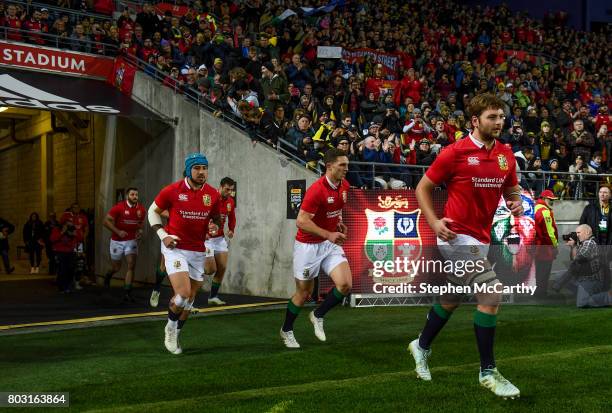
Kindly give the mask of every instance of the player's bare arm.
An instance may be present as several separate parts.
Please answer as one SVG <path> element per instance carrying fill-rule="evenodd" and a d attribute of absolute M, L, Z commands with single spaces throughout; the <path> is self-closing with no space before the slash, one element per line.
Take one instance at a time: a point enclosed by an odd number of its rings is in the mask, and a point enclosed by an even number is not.
<path fill-rule="evenodd" d="M 127 232 L 119 229 L 115 226 L 115 222 L 113 217 L 109 215 L 107 215 L 104 220 L 103 223 L 104 227 L 105 227 L 115 234 L 121 238 L 125 238 L 127 236 Z"/>
<path fill-rule="evenodd" d="M 521 195 L 520 197 L 521 192 L 521 188 L 518 184 L 514 186 L 505 188 L 504 191 L 504 199 L 506 200 L 506 204 L 509 209 L 514 216 L 518 216 L 522 215 L 524 211 L 523 209 Z"/>
<path fill-rule="evenodd" d="M 160 208 L 153 202 L 150 207 L 148 211 L 148 216 L 149 222 L 152 228 L 157 234 L 160 238 L 166 247 L 171 249 L 175 247 L 180 239 L 176 236 L 169 235 L 163 228 L 161 218 L 164 211 Z"/>
<path fill-rule="evenodd" d="M 331 232 L 324 229 L 315 224 L 313 220 L 314 214 L 309 213 L 302 210 L 300 210 L 297 219 L 296 223 L 297 227 L 301 230 L 320 237 L 326 239 L 335 244 L 342 245 L 346 239 L 346 235 L 341 232 Z"/>
<path fill-rule="evenodd" d="M 452 220 L 448 218 L 439 219 L 436 214 L 433 205 L 433 201 L 432 192 L 436 186 L 436 185 L 431 179 L 424 175 L 417 186 L 415 194 L 421 210 L 430 226 L 437 236 L 444 241 L 448 241 L 455 238 L 457 235 L 446 226 L 452 222 Z"/>

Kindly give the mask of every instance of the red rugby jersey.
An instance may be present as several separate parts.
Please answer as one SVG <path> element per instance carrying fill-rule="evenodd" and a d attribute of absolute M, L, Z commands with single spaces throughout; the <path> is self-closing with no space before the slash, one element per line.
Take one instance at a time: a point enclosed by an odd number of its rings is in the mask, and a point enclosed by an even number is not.
<path fill-rule="evenodd" d="M 118 203 L 109 210 L 108 215 L 112 217 L 114 221 L 114 225 L 120 230 L 128 232 L 126 238 L 121 238 L 113 232 L 111 239 L 117 241 L 127 241 L 136 239 L 136 234 L 138 230 L 142 228 L 145 216 L 145 210 L 144 206 L 138 203 L 133 206 L 129 206 L 127 199 Z"/>
<path fill-rule="evenodd" d="M 174 235 L 180 238 L 177 244 L 177 248 L 186 250 L 204 252 L 205 248 L 204 243 L 210 219 L 215 216 L 219 215 L 219 205 L 220 195 L 215 188 L 207 184 L 197 190 L 190 188 L 187 178 L 166 186 L 155 199 L 155 203 L 160 209 L 169 211 L 169 222 L 164 228 L 170 235 Z"/>
<path fill-rule="evenodd" d="M 350 185 L 344 178 L 338 187 L 333 187 L 325 175 L 312 184 L 307 190 L 300 209 L 310 214 L 314 214 L 313 221 L 316 225 L 330 232 L 336 232 L 338 223 L 341 221 L 342 209 L 346 202 Z M 322 243 L 325 239 L 298 229 L 296 240 L 305 243 Z"/>
<path fill-rule="evenodd" d="M 469 235 L 486 244 L 490 243 L 490 234 L 493 218 L 501 196 L 505 188 L 517 185 L 516 164 L 515 158 L 511 150 L 499 142 L 495 142 L 490 151 L 482 144 L 470 135 L 468 137 L 458 141 L 443 149 L 426 173 L 427 177 L 437 185 L 446 183 L 448 191 L 448 198 L 444 210 L 444 216 L 455 221 L 448 226 L 454 233 Z"/>

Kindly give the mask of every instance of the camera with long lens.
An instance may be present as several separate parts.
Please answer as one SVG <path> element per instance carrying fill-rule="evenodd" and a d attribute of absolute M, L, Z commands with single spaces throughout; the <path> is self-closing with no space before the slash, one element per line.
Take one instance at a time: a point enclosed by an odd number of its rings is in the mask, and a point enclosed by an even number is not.
<path fill-rule="evenodd" d="M 578 242 L 578 237 L 576 232 L 571 232 L 568 234 L 564 234 L 562 235 L 562 239 L 565 241 L 574 240 L 577 244 Z"/>

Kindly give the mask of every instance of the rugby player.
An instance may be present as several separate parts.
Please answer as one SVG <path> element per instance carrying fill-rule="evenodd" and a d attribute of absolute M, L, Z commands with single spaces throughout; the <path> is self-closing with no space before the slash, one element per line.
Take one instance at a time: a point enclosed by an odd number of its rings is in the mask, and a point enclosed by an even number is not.
<path fill-rule="evenodd" d="M 335 285 L 328 293 L 325 299 L 309 316 L 316 337 L 321 341 L 327 341 L 323 325 L 324 317 L 328 311 L 341 302 L 349 293 L 352 286 L 352 278 L 351 271 L 342 247 L 347 237 L 347 228 L 342 222 L 342 209 L 347 200 L 349 185 L 345 178 L 349 162 L 346 152 L 334 148 L 326 152 L 323 159 L 326 167 L 326 174 L 310 186 L 306 192 L 296 222 L 298 229 L 293 254 L 293 271 L 297 290 L 288 302 L 284 323 L 280 331 L 281 340 L 287 348 L 300 348 L 293 332 L 293 324 L 305 302 L 312 293 L 315 279 L 321 270 L 330 276 Z"/>
<path fill-rule="evenodd" d="M 149 208 L 148 217 L 150 225 L 157 233 L 161 241 L 161 250 L 170 282 L 175 295 L 170 299 L 164 342 L 166 349 L 173 354 L 179 354 L 183 352 L 179 344 L 178 337 L 193 307 L 196 293 L 203 285 L 204 261 L 206 248 L 204 244 L 210 221 L 214 221 L 213 228 L 220 223 L 219 209 L 220 196 L 217 190 L 206 183 L 208 176 L 208 161 L 204 154 L 198 153 L 188 154 L 185 160 L 185 178 L 163 188 Z M 162 227 L 161 213 L 167 209 L 169 215 L 168 225 Z"/>
<path fill-rule="evenodd" d="M 504 102 L 490 94 L 481 94 L 473 98 L 469 106 L 473 131 L 469 136 L 443 149 L 417 186 L 416 195 L 420 207 L 430 226 L 437 236 L 437 241 L 440 252 L 446 260 L 483 261 L 485 270 L 458 277 L 453 274 L 447 274 L 448 282 L 458 285 L 468 285 L 481 284 L 494 285 L 500 282 L 486 259 L 490 241 L 491 225 L 500 197 L 504 196 L 508 208 L 514 216 L 520 216 L 523 211 L 516 171 L 516 164 L 513 152 L 495 139 L 500 137 L 504 122 Z M 520 396 L 520 390 L 501 375 L 497 369 L 494 354 L 494 340 L 497 315 L 501 294 L 483 294 L 477 294 L 478 305 L 474 314 L 474 329 L 480 357 L 479 383 L 499 397 L 514 398 Z M 432 380 L 427 361 L 431 353 L 431 344 L 459 304 L 461 297 L 444 294 L 429 312 L 425 325 L 418 338 L 409 344 L 409 349 L 415 360 L 417 377 L 427 381 Z M 444 209 L 444 215 L 441 219 L 434 212 L 432 190 L 445 182 L 448 192 L 448 199 Z"/>
<path fill-rule="evenodd" d="M 230 195 L 235 191 L 235 181 L 228 177 L 221 179 L 219 191 L 221 198 L 220 205 L 221 223 L 216 231 L 213 229 L 209 230 L 205 245 L 209 251 L 215 254 L 207 256 L 205 263 L 205 274 L 214 274 L 208 300 L 208 304 L 221 305 L 227 304 L 218 297 L 218 293 L 227 267 L 228 255 L 228 243 L 224 235 L 225 222 L 227 221 L 228 227 L 227 238 L 231 240 L 233 238 L 236 225 L 235 206 L 234 198 Z"/>
<path fill-rule="evenodd" d="M 142 235 L 142 228 L 146 212 L 144 206 L 138 202 L 139 197 L 139 193 L 137 188 L 132 187 L 127 189 L 126 194 L 127 198 L 113 206 L 109 211 L 103 222 L 103 226 L 110 230 L 112 234 L 110 244 L 111 269 L 106 273 L 104 281 L 105 287 L 110 287 L 110 282 L 114 274 L 120 270 L 122 262 L 124 255 L 127 263 L 127 271 L 125 276 L 124 285 L 125 295 L 124 300 L 134 302 L 135 300 L 131 294 L 132 284 L 138 251 L 138 242 Z"/>

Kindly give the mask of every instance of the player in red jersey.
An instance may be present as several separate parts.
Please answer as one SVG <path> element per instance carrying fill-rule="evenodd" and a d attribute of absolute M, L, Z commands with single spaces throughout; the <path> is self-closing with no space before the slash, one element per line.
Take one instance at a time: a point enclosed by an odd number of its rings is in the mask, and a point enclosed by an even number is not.
<path fill-rule="evenodd" d="M 138 242 L 142 235 L 142 228 L 146 212 L 144 206 L 138 202 L 139 196 L 138 188 L 127 188 L 127 199 L 118 203 L 110 209 L 104 220 L 103 225 L 112 232 L 110 243 L 110 247 L 111 269 L 106 273 L 104 282 L 106 287 L 110 287 L 110 282 L 114 274 L 120 270 L 121 266 L 121 261 L 124 255 L 127 263 L 127 270 L 124 283 L 125 295 L 124 300 L 133 302 L 135 301 L 131 294 L 132 284 L 138 251 Z"/>
<path fill-rule="evenodd" d="M 206 248 L 204 242 L 211 218 L 216 226 L 220 224 L 220 216 L 219 212 L 220 196 L 217 190 L 206 183 L 208 176 L 208 162 L 205 156 L 199 153 L 192 153 L 185 158 L 185 178 L 162 189 L 150 207 L 148 213 L 149 223 L 157 233 L 162 243 L 161 248 L 167 273 L 174 292 L 169 304 L 168 319 L 165 329 L 165 346 L 172 354 L 181 354 L 182 350 L 178 342 L 178 336 L 193 307 L 196 294 L 203 284 L 204 263 Z M 169 214 L 168 224 L 162 228 L 161 214 L 167 210 Z"/>
<path fill-rule="evenodd" d="M 419 205 L 430 226 L 437 236 L 439 251 L 446 260 L 479 263 L 473 267 L 478 269 L 461 277 L 455 274 L 447 274 L 448 283 L 461 286 L 493 286 L 501 284 L 487 260 L 492 222 L 500 196 L 504 196 L 507 206 L 513 215 L 517 216 L 523 213 L 520 189 L 517 181 L 515 160 L 512 151 L 496 140 L 500 135 L 504 121 L 504 102 L 491 94 L 481 94 L 472 99 L 469 109 L 473 131 L 469 136 L 449 146 L 443 150 L 418 184 L 416 194 Z M 481 362 L 479 377 L 480 384 L 494 392 L 497 396 L 514 398 L 520 396 L 520 391 L 496 370 L 493 348 L 496 320 L 501 294 L 484 292 L 475 294 L 479 304 L 474 316 L 474 326 Z M 427 361 L 431 353 L 431 343 L 459 304 L 461 296 L 443 295 L 429 312 L 426 323 L 419 337 L 410 343 L 409 349 L 415 360 L 417 377 L 426 380 L 432 380 Z M 447 186 L 448 198 L 444 211 L 444 217 L 439 218 L 433 209 L 432 190 L 443 183 Z"/>
<path fill-rule="evenodd" d="M 226 220 L 228 224 L 227 238 L 231 240 L 233 238 L 236 225 L 235 204 L 234 198 L 230 195 L 235 191 L 235 181 L 228 177 L 221 179 L 219 191 L 221 198 L 220 205 L 221 223 L 217 231 L 209 230 L 207 239 L 205 243 L 210 255 L 206 257 L 205 266 L 205 274 L 214 274 L 210 294 L 208 300 L 208 304 L 221 305 L 227 304 L 217 296 L 227 267 L 228 255 L 228 243 L 224 235 L 224 228 Z"/>
<path fill-rule="evenodd" d="M 315 279 L 321 269 L 333 280 L 335 285 L 329 292 L 323 303 L 310 313 L 309 318 L 313 325 L 316 337 L 322 341 L 326 340 L 323 324 L 323 318 L 328 311 L 342 301 L 350 291 L 352 284 L 351 271 L 344 252 L 341 246 L 347 238 L 347 228 L 342 222 L 342 209 L 347 200 L 349 185 L 345 178 L 349 162 L 345 152 L 336 148 L 328 150 L 323 158 L 326 168 L 326 174 L 310 186 L 306 192 L 296 222 L 298 228 L 293 255 L 293 269 L 297 290 L 288 303 L 284 323 L 279 333 L 287 348 L 300 348 L 299 344 L 294 337 L 293 324 L 305 302 L 312 293 Z"/>

